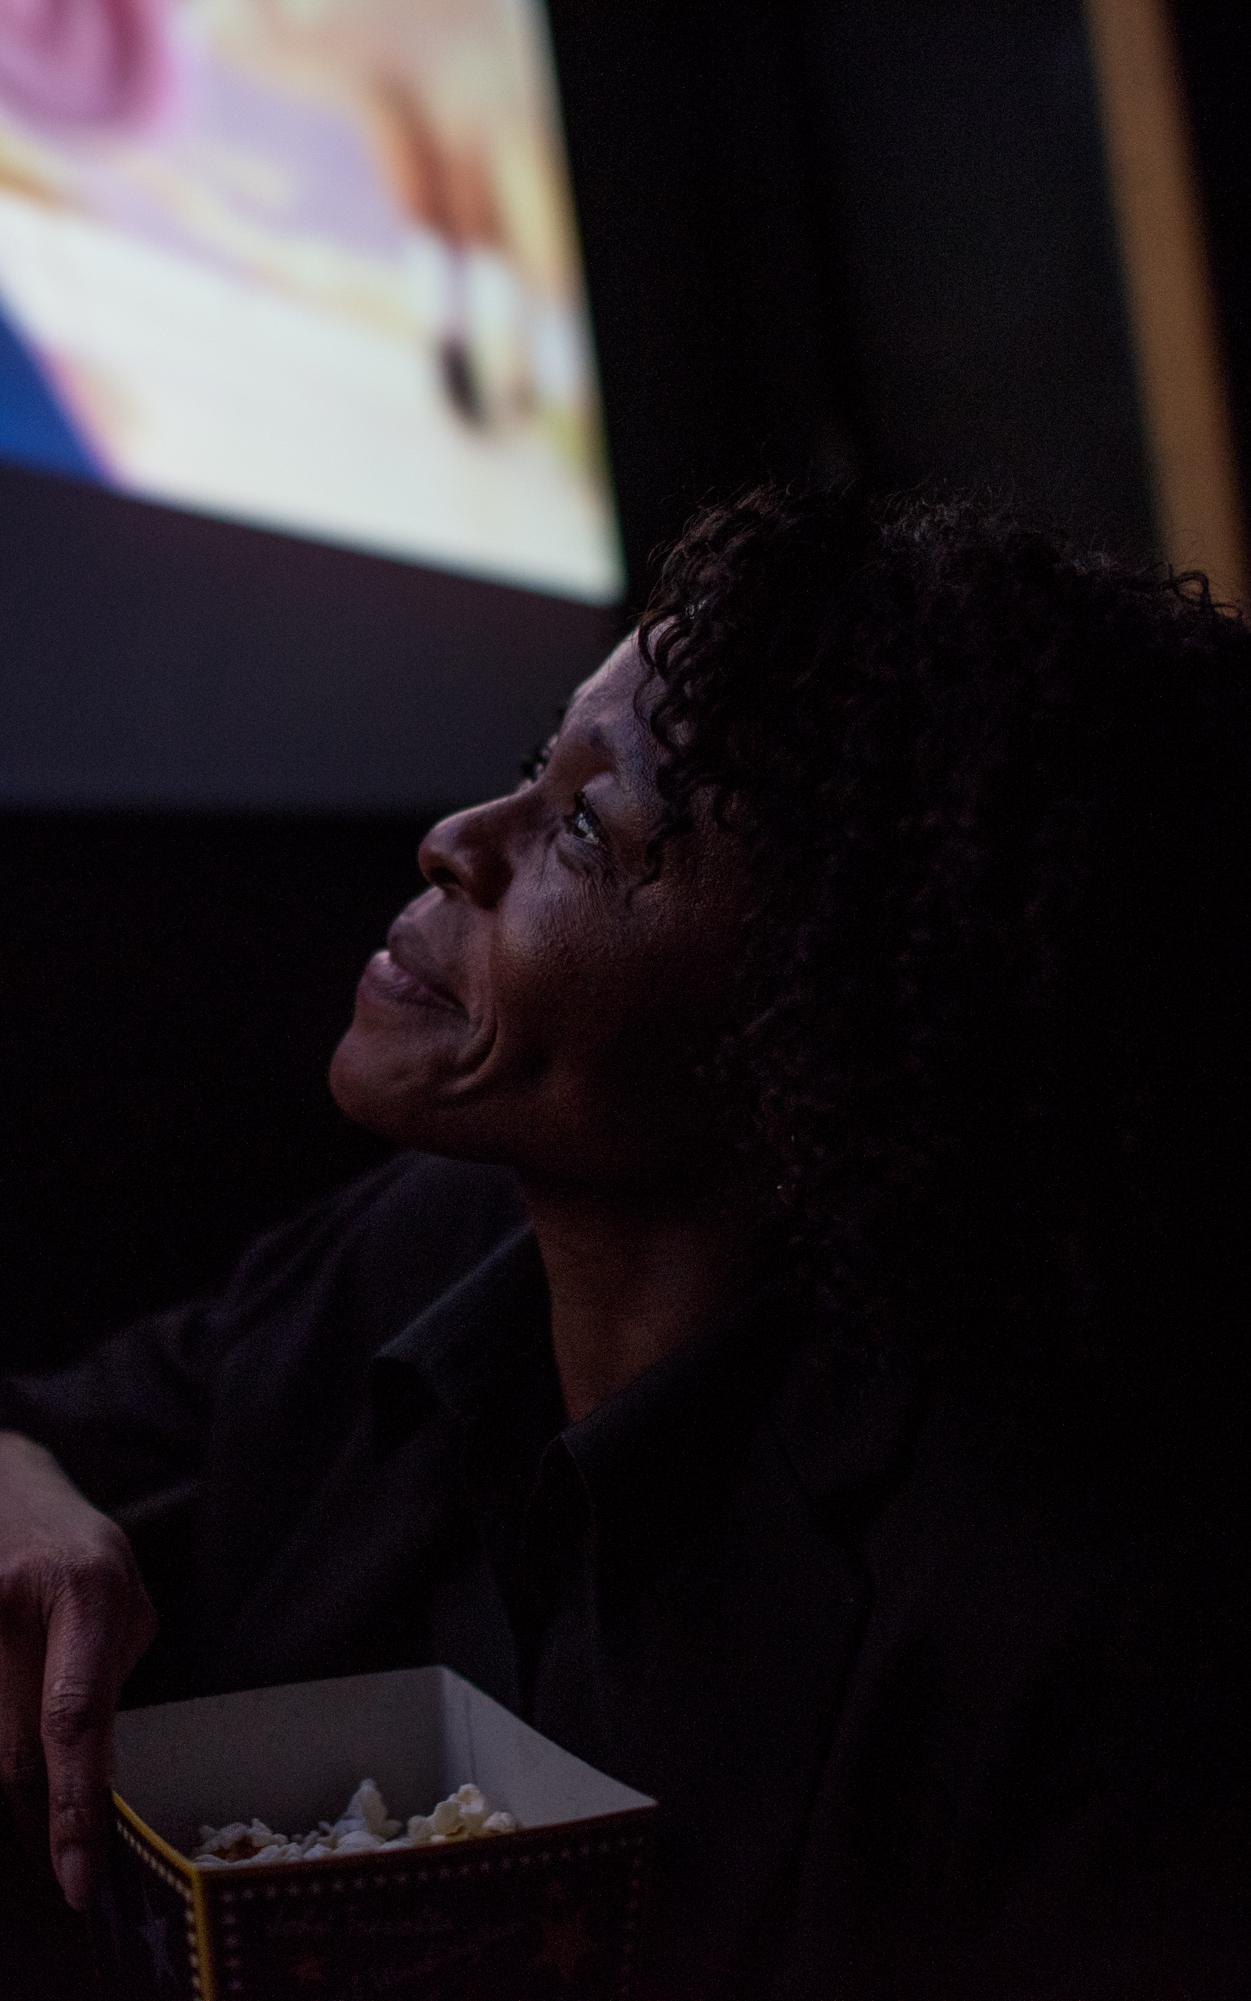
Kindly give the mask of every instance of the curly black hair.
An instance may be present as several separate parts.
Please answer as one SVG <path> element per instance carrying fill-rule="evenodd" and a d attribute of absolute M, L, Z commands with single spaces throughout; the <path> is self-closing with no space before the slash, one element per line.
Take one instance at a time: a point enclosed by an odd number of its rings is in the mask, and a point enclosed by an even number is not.
<path fill-rule="evenodd" d="M 662 685 L 650 721 L 662 749 L 662 809 L 643 879 L 655 878 L 701 787 L 743 844 L 753 903 L 723 1036 L 702 1072 L 758 1214 L 785 1249 L 797 1300 L 818 1301 L 869 1344 L 909 1337 L 932 1351 L 988 1343 L 1097 1352 L 1113 1327 L 1201 1340 L 1245 1238 L 1251 844 L 1251 630 L 1235 609 L 1215 603 L 1205 577 L 1078 551 L 999 507 L 961 496 L 871 498 L 858 491 L 766 486 L 700 512 L 669 552 L 638 630 L 643 659 Z"/>

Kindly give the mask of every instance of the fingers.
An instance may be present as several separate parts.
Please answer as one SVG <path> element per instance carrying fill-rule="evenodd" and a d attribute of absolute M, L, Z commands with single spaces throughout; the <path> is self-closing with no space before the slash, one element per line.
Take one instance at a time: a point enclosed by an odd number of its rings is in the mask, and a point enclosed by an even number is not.
<path fill-rule="evenodd" d="M 105 1579 L 95 1573 L 63 1588 L 54 1600 L 48 1625 L 39 1731 L 46 1768 L 49 1812 L 48 1837 L 53 1866 L 67 1900 L 79 1911 L 89 1906 L 99 1876 L 107 1823 L 113 1751 L 112 1730 L 117 1695 L 130 1661 L 119 1645 L 116 1596 Z"/>
<path fill-rule="evenodd" d="M 42 1856 L 46 1840 L 47 1818 L 46 1780 L 40 1732 L 43 1670 L 43 1623 L 8 1601 L 0 1614 L 0 1786 L 16 1833 L 31 1856 Z"/>
<path fill-rule="evenodd" d="M 99 1872 L 108 1821 L 115 1707 L 122 1684 L 155 1636 L 156 1619 L 125 1535 L 62 1483 L 48 1490 L 26 1480 L 11 1483 L 7 1511 L 0 1507 L 0 1783 L 16 1831 L 40 1857 L 48 1853 L 67 1900 L 80 1911 L 90 1903 Z"/>

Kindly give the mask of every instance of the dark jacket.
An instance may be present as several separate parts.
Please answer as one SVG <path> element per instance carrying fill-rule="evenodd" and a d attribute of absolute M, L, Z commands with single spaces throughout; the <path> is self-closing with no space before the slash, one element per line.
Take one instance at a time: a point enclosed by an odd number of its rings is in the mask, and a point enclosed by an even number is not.
<path fill-rule="evenodd" d="M 767 1287 L 729 1324 L 557 1438 L 542 1268 L 510 1173 L 409 1155 L 260 1243 L 219 1299 L 143 1323 L 62 1372 L 0 1387 L 0 1423 L 44 1439 L 87 1495 L 127 1527 L 163 1619 L 162 1637 L 129 1686 L 129 1701 L 444 1659 L 584 1757 L 663 1801 L 664 1830 L 644 1954 L 645 2001 L 1243 2001 L 1251 1990 L 1240 1698 L 1229 1575 L 1205 1523 L 1164 1495 L 1133 1508 L 1088 1453 L 1068 1464 L 1063 1431 L 961 1373 L 862 1355 L 831 1328 L 794 1328 Z"/>

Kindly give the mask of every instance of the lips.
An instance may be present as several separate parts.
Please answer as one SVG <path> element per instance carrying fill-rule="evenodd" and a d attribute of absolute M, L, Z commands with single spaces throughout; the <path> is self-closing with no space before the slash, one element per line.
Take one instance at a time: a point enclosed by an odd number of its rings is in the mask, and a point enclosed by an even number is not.
<path fill-rule="evenodd" d="M 465 1010 L 446 982 L 437 963 L 430 955 L 418 935 L 397 921 L 388 934 L 387 951 L 394 966 L 411 980 L 417 989 L 433 1003 L 440 1004 L 459 1014 L 464 1014 Z"/>

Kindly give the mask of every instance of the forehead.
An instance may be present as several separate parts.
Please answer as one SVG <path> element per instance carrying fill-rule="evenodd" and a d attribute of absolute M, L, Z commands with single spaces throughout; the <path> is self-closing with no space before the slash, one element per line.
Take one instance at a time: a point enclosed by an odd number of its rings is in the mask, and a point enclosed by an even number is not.
<path fill-rule="evenodd" d="M 645 722 L 640 720 L 635 708 L 635 695 L 649 676 L 639 654 L 635 635 L 628 634 L 595 672 L 574 689 L 565 710 L 565 728 L 581 732 L 598 724 L 607 731 L 626 740 L 651 737 Z M 639 704 L 645 718 L 648 705 Z"/>

